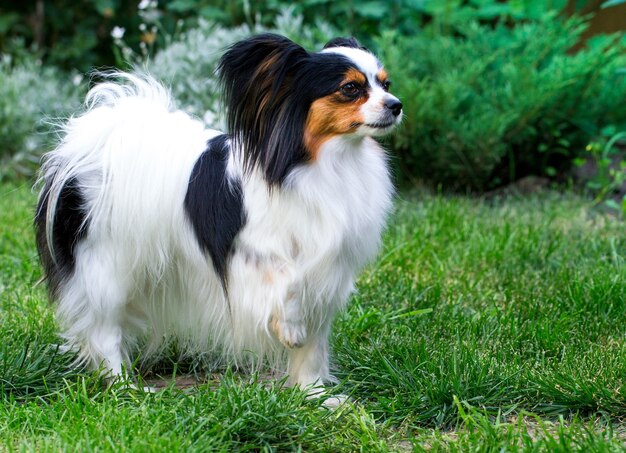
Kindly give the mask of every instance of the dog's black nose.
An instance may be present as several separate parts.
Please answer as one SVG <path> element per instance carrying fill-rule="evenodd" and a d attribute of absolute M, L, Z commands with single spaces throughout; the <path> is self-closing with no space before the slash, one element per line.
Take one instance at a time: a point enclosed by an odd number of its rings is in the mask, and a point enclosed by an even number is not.
<path fill-rule="evenodd" d="M 401 113 L 402 109 L 402 104 L 399 100 L 395 99 L 387 99 L 384 104 L 386 108 L 388 108 L 392 112 L 394 116 L 398 116 Z"/>

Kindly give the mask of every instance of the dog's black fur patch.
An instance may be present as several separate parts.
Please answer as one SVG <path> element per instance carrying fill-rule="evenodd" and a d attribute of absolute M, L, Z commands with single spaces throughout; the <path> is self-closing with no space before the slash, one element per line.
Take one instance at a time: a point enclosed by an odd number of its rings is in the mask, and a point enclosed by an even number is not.
<path fill-rule="evenodd" d="M 244 225 L 246 220 L 241 181 L 228 178 L 226 171 L 229 153 L 229 136 L 224 134 L 211 139 L 207 144 L 207 148 L 199 158 L 193 168 L 184 202 L 185 210 L 200 246 L 210 255 L 214 267 L 225 287 L 228 261 L 232 252 L 235 238 Z"/>
<path fill-rule="evenodd" d="M 49 246 L 46 233 L 47 223 L 48 203 L 51 186 L 50 180 L 46 183 L 40 197 L 37 207 L 35 218 L 36 239 L 38 251 L 44 269 L 45 275 L 48 280 L 50 293 L 54 296 L 58 295 L 59 286 L 73 273 L 75 264 L 75 247 L 86 235 L 88 228 L 86 218 L 85 201 L 75 178 L 70 178 L 60 192 L 53 219 L 52 235 L 53 247 Z M 54 253 L 54 258 L 51 253 L 50 248 Z"/>

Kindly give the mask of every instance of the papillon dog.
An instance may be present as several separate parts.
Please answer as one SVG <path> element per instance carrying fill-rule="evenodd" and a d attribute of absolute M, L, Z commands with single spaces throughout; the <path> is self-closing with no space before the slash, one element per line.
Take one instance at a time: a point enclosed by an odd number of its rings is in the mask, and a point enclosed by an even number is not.
<path fill-rule="evenodd" d="M 41 174 L 42 186 L 35 219 L 38 249 L 64 339 L 82 363 L 106 373 L 109 378 L 124 378 L 137 357 L 157 359 L 172 341 L 187 354 L 238 366 L 268 366 L 287 375 L 288 384 L 314 388 L 332 379 L 329 369 L 329 333 L 334 317 L 345 305 L 360 269 L 375 256 L 392 202 L 393 189 L 385 151 L 373 138 L 389 133 L 402 119 L 402 103 L 389 92 L 390 80 L 378 59 L 352 38 L 334 38 L 319 52 L 309 52 L 285 37 L 262 33 L 228 47 L 217 68 L 223 88 L 227 133 L 206 129 L 202 122 L 175 108 L 169 91 L 147 75 L 117 73 L 92 88 L 87 95 L 85 112 L 64 124 L 59 146 L 45 156 Z"/>

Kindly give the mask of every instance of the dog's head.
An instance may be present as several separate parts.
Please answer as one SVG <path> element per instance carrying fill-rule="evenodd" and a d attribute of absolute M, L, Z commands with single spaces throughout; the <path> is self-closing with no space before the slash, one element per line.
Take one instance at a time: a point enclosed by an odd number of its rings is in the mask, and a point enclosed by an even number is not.
<path fill-rule="evenodd" d="M 383 135 L 389 132 L 402 120 L 402 103 L 389 92 L 390 84 L 387 73 L 376 57 L 364 48 L 353 38 L 336 38 L 329 42 L 322 51 L 314 53 L 308 52 L 287 38 L 272 34 L 263 34 L 235 43 L 222 57 L 219 69 L 224 88 L 230 132 L 243 151 L 246 163 L 250 166 L 260 166 L 270 184 L 280 183 L 294 164 L 316 159 L 320 150 L 329 139 L 339 136 L 357 138 Z"/>

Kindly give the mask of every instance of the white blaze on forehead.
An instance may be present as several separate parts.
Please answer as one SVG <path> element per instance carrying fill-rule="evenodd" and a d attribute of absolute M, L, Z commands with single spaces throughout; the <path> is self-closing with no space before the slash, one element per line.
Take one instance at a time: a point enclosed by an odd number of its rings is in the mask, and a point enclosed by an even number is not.
<path fill-rule="evenodd" d="M 373 86 L 375 82 L 377 73 L 379 72 L 382 66 L 374 55 L 366 51 L 360 49 L 348 47 L 333 47 L 322 50 L 323 53 L 337 53 L 345 56 L 353 62 L 357 68 L 363 72 Z"/>

